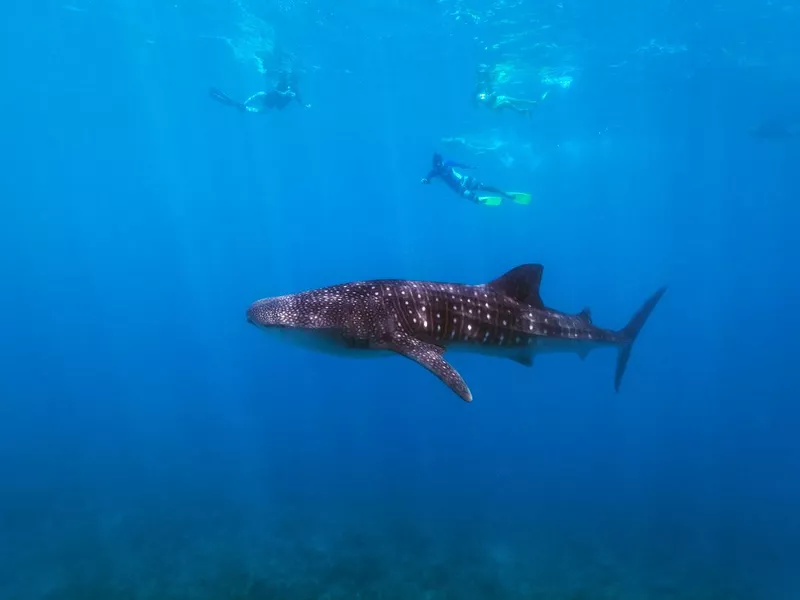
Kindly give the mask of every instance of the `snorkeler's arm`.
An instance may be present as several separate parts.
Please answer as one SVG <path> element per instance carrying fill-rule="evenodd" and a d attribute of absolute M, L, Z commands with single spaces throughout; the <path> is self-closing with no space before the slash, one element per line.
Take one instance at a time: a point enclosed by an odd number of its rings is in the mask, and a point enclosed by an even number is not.
<path fill-rule="evenodd" d="M 431 183 L 431 179 L 438 176 L 438 172 L 435 170 L 431 170 L 426 177 L 424 177 L 421 181 L 422 184 L 429 184 Z"/>
<path fill-rule="evenodd" d="M 265 91 L 261 91 L 254 94 L 248 98 L 242 103 L 242 107 L 249 112 L 261 112 L 261 106 L 252 106 L 252 103 L 256 101 L 261 99 L 267 95 Z"/>
<path fill-rule="evenodd" d="M 294 92 L 294 97 L 298 104 L 299 104 L 305 108 L 310 108 L 312 104 L 304 103 L 302 100 L 299 94 L 300 93 Z"/>
<path fill-rule="evenodd" d="M 266 96 L 266 92 L 262 91 L 259 91 L 251 96 L 245 100 L 243 104 L 246 106 L 248 106 L 253 102 L 258 99 L 262 98 Z"/>
<path fill-rule="evenodd" d="M 463 168 L 468 169 L 477 168 L 471 165 L 465 164 L 450 160 L 445 160 L 442 165 L 447 168 Z"/>

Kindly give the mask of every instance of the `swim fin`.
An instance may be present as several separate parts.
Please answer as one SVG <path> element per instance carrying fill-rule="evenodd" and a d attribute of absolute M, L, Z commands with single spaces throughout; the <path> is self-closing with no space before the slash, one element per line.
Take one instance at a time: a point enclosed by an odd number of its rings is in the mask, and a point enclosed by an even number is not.
<path fill-rule="evenodd" d="M 518 204 L 526 205 L 530 203 L 532 198 L 531 194 L 526 193 L 512 192 L 508 192 L 508 195 L 512 197 L 514 202 Z"/>
<path fill-rule="evenodd" d="M 209 91 L 209 95 L 214 99 L 219 102 L 225 105 L 235 107 L 244 110 L 245 107 L 243 103 L 234 100 L 226 94 L 220 90 L 212 87 Z"/>
<path fill-rule="evenodd" d="M 502 197 L 496 196 L 484 196 L 477 198 L 479 203 L 488 206 L 499 206 L 502 202 Z"/>

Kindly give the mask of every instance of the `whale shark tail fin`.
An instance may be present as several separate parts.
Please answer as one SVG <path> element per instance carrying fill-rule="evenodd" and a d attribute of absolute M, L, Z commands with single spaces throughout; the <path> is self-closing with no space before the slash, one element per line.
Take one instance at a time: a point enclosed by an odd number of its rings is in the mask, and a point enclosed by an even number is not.
<path fill-rule="evenodd" d="M 622 380 L 630 355 L 632 347 L 641 329 L 656 306 L 666 291 L 666 287 L 662 287 L 647 300 L 635 314 L 627 325 L 618 333 L 621 339 L 615 374 L 615 391 L 619 391 Z"/>

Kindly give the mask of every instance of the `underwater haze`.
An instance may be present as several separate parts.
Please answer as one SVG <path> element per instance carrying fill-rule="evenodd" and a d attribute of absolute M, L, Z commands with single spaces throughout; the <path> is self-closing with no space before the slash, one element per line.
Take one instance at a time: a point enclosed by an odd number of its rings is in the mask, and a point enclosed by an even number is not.
<path fill-rule="evenodd" d="M 135 0 L 10 0 L 0 21 L 2 53 L 0 208 L 0 600 L 795 600 L 800 597 L 800 384 L 798 379 L 800 215 L 800 4 L 797 0 L 659 1 L 525 0 Z M 464 354 L 446 355 L 472 389 L 473 403 L 464 403 L 429 372 L 399 355 L 376 360 L 333 356 L 289 344 L 247 323 L 245 312 L 254 300 L 352 281 L 391 278 L 481 284 L 525 263 L 543 264 L 543 303 L 574 315 L 588 306 L 597 325 L 620 330 L 654 290 L 669 288 L 637 339 L 620 392 L 614 392 L 615 350 L 538 356 L 531 368 L 503 358 Z M 476 205 L 437 181 L 422 186 L 434 152 L 478 168 L 469 173 L 503 189 L 530 192 L 531 204 Z M 256 114 L 237 104 L 271 85 L 289 62 L 303 100 Z M 474 95 L 482 76 L 504 96 L 530 100 L 530 115 L 478 105 Z"/>

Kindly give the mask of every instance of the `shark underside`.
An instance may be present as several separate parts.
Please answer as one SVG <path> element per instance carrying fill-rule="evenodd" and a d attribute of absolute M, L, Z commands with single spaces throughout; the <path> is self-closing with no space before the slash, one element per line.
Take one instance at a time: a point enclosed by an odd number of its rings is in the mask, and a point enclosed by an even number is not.
<path fill-rule="evenodd" d="M 554 310 L 543 305 L 539 292 L 543 269 L 542 265 L 526 263 L 488 283 L 477 285 L 401 280 L 378 280 L 349 283 L 288 295 L 263 299 L 252 303 L 247 312 L 247 321 L 266 329 L 277 329 L 319 343 L 320 348 L 344 350 L 388 350 L 409 358 L 431 371 L 465 401 L 472 401 L 472 395 L 463 378 L 444 358 L 445 351 L 452 348 L 484 354 L 499 354 L 530 366 L 536 353 L 560 351 L 577 352 L 582 358 L 594 347 L 611 346 L 618 348 L 615 389 L 619 390 L 633 343 L 645 322 L 667 289 L 661 288 L 647 300 L 623 329 L 617 331 L 595 327 L 588 308 L 575 315 Z"/>

